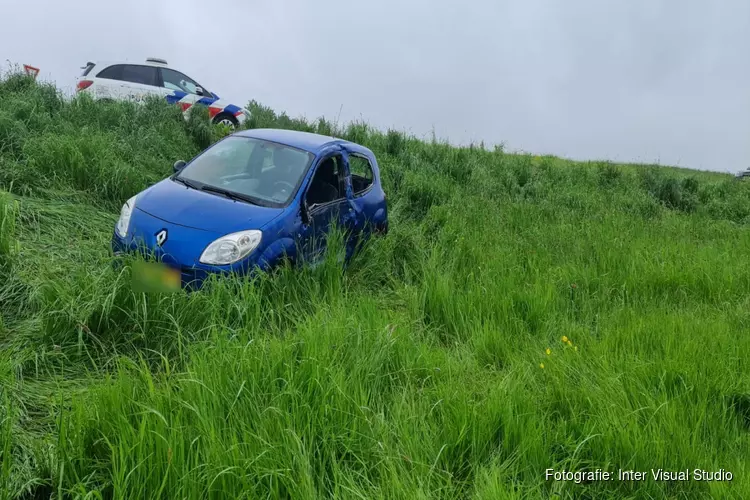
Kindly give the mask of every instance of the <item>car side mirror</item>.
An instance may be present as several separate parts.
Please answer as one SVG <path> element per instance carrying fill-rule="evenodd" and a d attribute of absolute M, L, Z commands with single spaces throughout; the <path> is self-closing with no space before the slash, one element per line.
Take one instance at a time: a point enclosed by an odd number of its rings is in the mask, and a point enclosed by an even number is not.
<path fill-rule="evenodd" d="M 181 170 L 186 166 L 186 162 L 183 160 L 179 160 L 175 162 L 173 166 L 173 169 L 175 173 L 180 171 Z"/>
<path fill-rule="evenodd" d="M 206 95 L 205 94 L 204 89 L 201 87 L 196 87 L 196 94 L 202 96 Z"/>

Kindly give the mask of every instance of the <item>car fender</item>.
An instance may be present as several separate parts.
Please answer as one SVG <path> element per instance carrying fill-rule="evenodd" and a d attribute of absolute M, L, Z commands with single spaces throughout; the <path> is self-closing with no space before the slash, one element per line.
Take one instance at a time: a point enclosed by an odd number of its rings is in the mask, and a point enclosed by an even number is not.
<path fill-rule="evenodd" d="M 269 245 L 258 258 L 258 264 L 263 270 L 268 270 L 279 264 L 284 257 L 294 261 L 297 255 L 297 248 L 294 239 L 288 237 L 284 237 L 278 239 Z"/>

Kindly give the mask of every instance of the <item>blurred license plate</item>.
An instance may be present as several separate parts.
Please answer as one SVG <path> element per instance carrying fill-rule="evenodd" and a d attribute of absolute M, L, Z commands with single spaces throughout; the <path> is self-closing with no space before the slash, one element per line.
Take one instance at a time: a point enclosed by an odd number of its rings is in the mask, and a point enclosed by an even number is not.
<path fill-rule="evenodd" d="M 174 269 L 159 263 L 145 262 L 135 262 L 132 269 L 133 271 L 132 278 L 134 291 L 141 292 L 173 292 L 179 290 L 181 286 L 181 276 L 179 270 Z"/>

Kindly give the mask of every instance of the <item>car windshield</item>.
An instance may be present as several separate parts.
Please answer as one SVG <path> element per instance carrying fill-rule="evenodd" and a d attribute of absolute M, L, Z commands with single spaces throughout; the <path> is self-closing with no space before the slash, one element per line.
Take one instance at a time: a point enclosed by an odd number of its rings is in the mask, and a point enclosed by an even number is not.
<path fill-rule="evenodd" d="M 253 200 L 257 200 L 262 204 L 283 205 L 287 204 L 296 191 L 300 181 L 314 157 L 311 153 L 277 143 L 239 136 L 230 136 L 220 141 L 202 153 L 177 174 L 177 178 L 188 181 L 194 181 L 203 187 L 208 186 L 240 195 Z"/>

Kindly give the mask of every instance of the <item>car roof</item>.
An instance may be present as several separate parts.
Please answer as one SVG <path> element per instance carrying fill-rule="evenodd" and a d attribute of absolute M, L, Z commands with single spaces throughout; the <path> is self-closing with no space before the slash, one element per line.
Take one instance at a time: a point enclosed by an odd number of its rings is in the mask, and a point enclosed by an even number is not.
<path fill-rule="evenodd" d="M 327 146 L 335 144 L 350 144 L 356 146 L 360 149 L 364 149 L 360 146 L 339 138 L 301 131 L 281 129 L 267 129 L 251 129 L 238 132 L 235 135 L 281 143 L 293 147 L 307 151 L 311 153 L 317 153 L 322 149 Z"/>
<path fill-rule="evenodd" d="M 94 66 L 101 67 L 107 67 L 113 65 L 130 65 L 147 66 L 165 68 L 174 69 L 173 67 L 167 64 L 158 63 L 146 60 L 139 61 L 137 60 L 104 60 L 100 61 L 90 61 Z"/>

